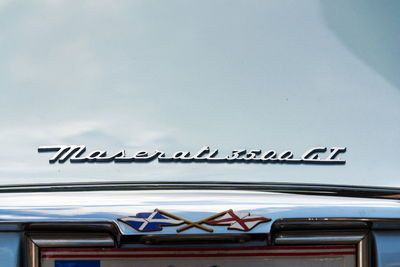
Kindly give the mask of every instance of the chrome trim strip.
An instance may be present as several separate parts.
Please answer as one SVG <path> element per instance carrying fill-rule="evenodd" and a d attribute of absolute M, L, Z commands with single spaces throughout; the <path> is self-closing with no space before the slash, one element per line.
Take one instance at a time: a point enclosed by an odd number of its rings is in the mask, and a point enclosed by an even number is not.
<path fill-rule="evenodd" d="M 40 263 L 39 254 L 39 248 L 36 244 L 32 239 L 31 237 L 27 236 L 25 241 L 26 251 L 25 255 L 26 263 L 25 265 L 28 267 L 38 267 Z"/>
<path fill-rule="evenodd" d="M 30 237 L 35 244 L 40 248 L 47 247 L 95 247 L 93 246 L 100 247 L 114 247 L 114 239 L 108 234 L 99 233 L 95 234 L 68 233 L 60 234 L 59 233 L 55 234 L 46 234 L 42 233 L 39 235 L 34 235 Z"/>
<path fill-rule="evenodd" d="M 388 229 L 395 230 L 400 229 L 400 218 L 362 218 L 340 217 L 332 217 L 328 218 L 291 218 L 279 219 L 275 220 L 271 228 L 271 232 L 275 231 L 293 229 L 327 229 L 329 225 L 333 228 L 330 229 L 340 228 L 341 229 L 349 228 L 374 229 Z"/>
<path fill-rule="evenodd" d="M 273 192 L 316 195 L 335 196 L 360 197 L 365 198 L 375 198 L 400 199 L 400 188 L 380 187 L 352 186 L 333 185 L 309 184 L 268 183 L 239 183 L 231 182 L 227 183 L 219 182 L 169 182 L 155 181 L 153 182 L 140 182 L 134 183 L 118 182 L 108 183 L 110 182 L 82 183 L 76 183 L 72 184 L 68 183 L 42 184 L 8 185 L 0 186 L 0 193 L 37 192 L 95 191 L 116 190 L 188 190 L 192 189 L 199 190 L 241 190 L 265 192 Z"/>
<path fill-rule="evenodd" d="M 371 258 L 370 249 L 370 242 L 369 233 L 366 231 L 350 231 L 348 232 L 338 231 L 318 232 L 320 231 L 309 231 L 295 231 L 281 232 L 276 234 L 273 242 L 277 245 L 342 245 L 349 244 L 356 245 L 357 251 L 356 257 L 356 261 L 357 267 L 370 267 Z"/>
<path fill-rule="evenodd" d="M 322 245 L 320 244 L 330 245 L 357 244 L 365 237 L 366 233 L 361 233 L 357 234 L 350 232 L 331 232 L 331 233 L 311 231 L 296 231 L 294 232 L 285 232 L 279 233 L 274 237 L 275 244 L 280 245 Z"/>
<path fill-rule="evenodd" d="M 115 247 L 115 243 L 114 239 L 110 234 L 102 233 L 35 233 L 27 233 L 26 236 L 26 267 L 40 267 L 40 257 L 39 252 L 40 248 L 61 247 Z"/>
<path fill-rule="evenodd" d="M 349 244 L 356 245 L 357 249 L 357 267 L 370 267 L 370 241 L 367 229 L 357 229 L 358 224 L 348 224 L 344 221 L 338 221 L 333 224 L 336 228 L 343 222 L 342 226 L 348 229 L 347 231 L 333 230 L 329 230 L 326 228 L 322 233 L 318 227 L 322 223 L 317 221 L 313 223 L 305 219 L 297 219 L 297 222 L 304 222 L 308 221 L 313 229 L 292 231 L 279 231 L 272 234 L 272 245 L 338 245 Z M 40 262 L 39 253 L 39 249 L 45 247 L 115 247 L 116 243 L 113 237 L 107 233 L 65 233 L 33 233 L 27 234 L 26 242 L 27 262 L 27 267 L 38 267 Z M 164 244 L 170 243 L 173 240 L 179 243 L 198 241 L 205 236 L 200 235 L 196 236 L 190 235 L 186 236 L 168 235 L 144 235 L 129 238 L 134 238 L 136 242 L 149 245 Z M 239 243 L 246 242 L 252 239 L 252 235 L 240 235 L 226 236 L 221 234 L 216 242 L 232 242 Z M 258 235 L 257 239 L 267 241 L 269 235 Z M 40 227 L 38 223 L 34 228 L 44 230 L 45 228 Z M 94 224 L 92 229 L 97 229 L 98 224 Z M 282 224 L 285 220 L 281 218 L 280 223 Z M 54 227 L 55 223 L 47 225 Z M 134 241 L 126 239 L 124 242 Z M 293 229 L 294 223 L 289 226 Z M 67 224 L 62 227 L 66 230 Z M 325 223 L 324 227 L 328 226 Z M 121 236 L 125 239 L 127 237 Z M 176 240 L 177 236 L 179 240 Z"/>
<path fill-rule="evenodd" d="M 370 254 L 371 249 L 370 238 L 368 234 L 364 236 L 364 237 L 357 245 L 357 267 L 367 267 L 371 266 L 371 252 Z"/>
<path fill-rule="evenodd" d="M 314 220 L 306 219 L 279 219 L 275 221 L 272 227 L 272 231 L 292 230 L 323 229 L 370 229 L 371 225 L 370 221 L 358 221 L 358 219 L 341 220 L 341 218 L 323 218 L 325 219 L 317 218 L 312 219 Z"/>
<path fill-rule="evenodd" d="M 44 231 L 49 232 L 62 232 L 66 231 L 71 232 L 99 233 L 109 233 L 118 238 L 121 234 L 117 225 L 113 221 L 107 222 L 80 222 L 76 221 L 66 222 L 52 222 L 41 222 L 23 223 L 25 224 L 23 229 L 28 232 Z"/>

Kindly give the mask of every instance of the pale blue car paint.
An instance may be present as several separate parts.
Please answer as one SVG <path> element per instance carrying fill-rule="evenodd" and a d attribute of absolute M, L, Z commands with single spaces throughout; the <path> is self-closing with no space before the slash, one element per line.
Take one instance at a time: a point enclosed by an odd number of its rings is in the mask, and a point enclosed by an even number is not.
<path fill-rule="evenodd" d="M 400 266 L 399 250 L 400 242 L 400 231 L 375 231 L 373 235 L 375 240 L 376 248 L 375 246 L 376 263 L 378 267 L 384 266 L 391 267 Z"/>
<path fill-rule="evenodd" d="M 38 1 L 2 0 L 0 8 L 0 185 L 50 183 L 138 181 L 216 181 L 339 184 L 399 187 L 400 113 L 400 78 L 399 1 L 293 1 L 146 1 Z M 19 266 L 22 221 L 70 220 L 83 221 L 101 220 L 114 222 L 118 217 L 162 207 L 195 218 L 228 208 L 253 211 L 274 219 L 282 217 L 314 217 L 400 218 L 398 201 L 326 197 L 308 197 L 252 192 L 200 192 L 198 201 L 183 198 L 184 192 L 157 192 L 128 194 L 109 192 L 75 193 L 9 193 L 0 195 L 0 264 L 6 266 Z M 89 150 L 100 149 L 116 151 L 125 147 L 130 154 L 139 150 L 196 151 L 206 144 L 224 154 L 236 149 L 289 149 L 299 154 L 314 146 L 347 146 L 346 165 L 326 166 L 270 164 L 127 164 L 48 164 L 49 155 L 36 153 L 40 145 L 85 144 Z M 396 266 L 400 240 L 397 232 L 376 232 L 377 266 Z M 118 222 L 124 233 L 133 234 L 137 232 Z M 268 231 L 270 224 L 258 225 L 257 231 Z M 92 202 L 82 203 L 84 196 L 93 196 Z"/>
<path fill-rule="evenodd" d="M 0 117 L 0 184 L 105 181 L 216 181 L 283 182 L 341 184 L 399 187 L 400 114 L 399 43 L 398 33 L 400 2 L 388 0 L 381 4 L 374 1 L 295 1 L 291 0 L 226 2 L 222 1 L 85 1 L 78 4 L 68 1 L 46 1 L 26 3 L 16 0 L 3 2 L 0 6 Z M 37 154 L 39 145 L 84 144 L 90 150 L 103 149 L 116 152 L 124 148 L 130 155 L 140 150 L 153 151 L 157 149 L 170 153 L 180 150 L 194 152 L 207 145 L 225 155 L 234 149 L 291 150 L 298 156 L 309 148 L 317 146 L 346 146 L 348 151 L 342 156 L 347 162 L 344 166 L 322 166 L 271 164 L 131 164 L 48 164 L 49 154 Z"/>
<path fill-rule="evenodd" d="M 20 233 L 7 232 L 3 232 L 1 233 L 0 234 L 0 265 L 6 267 L 20 266 L 21 262 L 20 260 L 22 255 L 20 254 L 21 252 L 22 234 Z"/>

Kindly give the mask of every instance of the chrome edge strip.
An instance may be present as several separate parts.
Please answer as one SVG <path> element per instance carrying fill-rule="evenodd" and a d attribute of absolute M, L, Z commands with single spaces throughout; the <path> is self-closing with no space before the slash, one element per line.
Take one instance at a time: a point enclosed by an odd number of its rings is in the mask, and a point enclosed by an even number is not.
<path fill-rule="evenodd" d="M 323 244 L 330 245 L 357 244 L 366 236 L 366 233 L 355 234 L 350 232 L 322 233 L 315 233 L 316 231 L 302 231 L 294 232 L 283 232 L 276 235 L 274 240 L 276 245 L 305 245 L 303 244 L 312 245 L 319 245 Z"/>
<path fill-rule="evenodd" d="M 111 183 L 107 182 L 79 183 L 72 184 L 68 183 L 42 184 L 38 184 L 4 185 L 0 186 L 0 193 L 40 192 L 50 192 L 85 191 L 127 190 L 188 190 L 192 189 L 199 190 L 244 190 L 264 192 L 273 192 L 316 195 L 370 198 L 399 199 L 400 188 L 382 187 L 352 186 L 321 184 L 301 184 L 279 183 L 264 183 L 214 182 L 175 182 L 153 181 L 151 182 L 139 182 L 135 183 L 129 182 L 115 182 Z"/>
<path fill-rule="evenodd" d="M 370 267 L 371 258 L 370 251 L 370 240 L 368 231 L 359 232 L 355 231 L 344 232 L 342 231 L 331 231 L 326 233 L 316 232 L 316 230 L 310 230 L 306 231 L 295 231 L 281 232 L 277 233 L 274 239 L 274 243 L 277 245 L 346 245 L 344 244 L 352 245 L 356 245 L 356 267 Z"/>
<path fill-rule="evenodd" d="M 110 234 L 104 233 L 89 233 L 85 234 L 81 233 L 27 233 L 26 236 L 26 260 L 25 266 L 30 267 L 40 267 L 40 248 L 63 247 L 114 247 L 115 243 L 114 239 Z"/>

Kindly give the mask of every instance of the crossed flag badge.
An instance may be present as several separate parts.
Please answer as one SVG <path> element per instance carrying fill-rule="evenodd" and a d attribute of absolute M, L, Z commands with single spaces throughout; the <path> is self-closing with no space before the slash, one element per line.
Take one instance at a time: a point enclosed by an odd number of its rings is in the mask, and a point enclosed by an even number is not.
<path fill-rule="evenodd" d="M 213 229 L 203 224 L 219 226 L 227 225 L 229 230 L 249 231 L 254 228 L 258 224 L 271 221 L 271 219 L 251 214 L 247 212 L 235 212 L 231 209 L 210 216 L 194 222 L 164 211 L 156 209 L 152 212 L 146 212 L 138 213 L 134 216 L 130 216 L 118 219 L 118 220 L 123 222 L 134 228 L 138 231 L 142 232 L 161 231 L 163 226 L 174 226 L 186 224 L 176 230 L 178 233 L 193 227 L 201 229 L 208 232 L 213 232 Z"/>

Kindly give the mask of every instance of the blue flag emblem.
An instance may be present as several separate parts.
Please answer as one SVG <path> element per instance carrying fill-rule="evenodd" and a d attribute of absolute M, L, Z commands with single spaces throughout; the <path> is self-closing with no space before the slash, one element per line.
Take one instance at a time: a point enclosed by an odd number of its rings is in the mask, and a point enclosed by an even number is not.
<path fill-rule="evenodd" d="M 156 210 L 157 211 L 151 212 L 137 213 L 136 216 L 132 216 L 121 218 L 119 220 L 131 226 L 139 231 L 145 232 L 154 231 L 158 231 L 162 230 L 162 226 L 168 226 L 179 225 L 183 223 L 184 221 L 171 218 L 163 214 Z"/>

